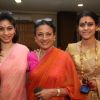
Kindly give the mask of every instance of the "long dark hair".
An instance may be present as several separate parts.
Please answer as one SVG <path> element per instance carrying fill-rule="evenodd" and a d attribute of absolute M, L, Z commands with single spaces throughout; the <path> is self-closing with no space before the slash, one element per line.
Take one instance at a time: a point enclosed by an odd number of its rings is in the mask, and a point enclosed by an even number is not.
<path fill-rule="evenodd" d="M 85 11 L 78 12 L 77 15 L 77 25 L 79 25 L 79 22 L 82 17 L 87 16 L 91 17 L 95 22 L 96 26 L 98 24 L 99 18 L 97 14 L 92 11 L 88 11 L 84 10 Z"/>

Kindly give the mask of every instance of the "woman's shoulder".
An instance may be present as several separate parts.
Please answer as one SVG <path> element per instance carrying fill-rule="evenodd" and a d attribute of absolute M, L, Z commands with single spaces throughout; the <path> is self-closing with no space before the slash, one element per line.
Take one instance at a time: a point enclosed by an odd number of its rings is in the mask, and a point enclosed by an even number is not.
<path fill-rule="evenodd" d="M 73 43 L 69 43 L 66 49 L 73 49 L 80 45 L 80 40 L 79 42 Z"/>
<path fill-rule="evenodd" d="M 70 53 L 66 51 L 62 50 L 58 48 L 57 47 L 58 52 L 56 52 L 59 56 L 60 59 L 64 61 L 67 61 L 65 60 L 70 61 L 72 59 Z"/>
<path fill-rule="evenodd" d="M 80 46 L 80 42 L 81 44 L 80 40 L 79 42 L 73 43 L 69 43 L 66 49 L 66 51 L 70 52 L 74 52 L 77 51 Z"/>
<path fill-rule="evenodd" d="M 69 55 L 69 53 L 64 51 L 65 50 L 59 49 L 61 48 L 56 48 L 56 53 L 58 53 L 60 55 L 66 55 L 64 56 Z"/>
<path fill-rule="evenodd" d="M 80 45 L 80 40 L 79 42 L 73 43 L 69 43 L 68 46 L 70 48 L 75 48 L 75 47 Z"/>
<path fill-rule="evenodd" d="M 29 60 L 34 59 L 38 59 L 38 57 L 34 51 L 30 51 L 28 54 L 28 58 Z"/>
<path fill-rule="evenodd" d="M 35 52 L 34 51 L 30 51 L 28 54 L 27 59 L 30 72 L 31 71 L 35 68 L 39 61 L 37 56 Z"/>
<path fill-rule="evenodd" d="M 25 45 L 18 43 L 14 44 L 17 45 L 15 46 L 21 50 L 25 50 L 29 51 L 28 47 Z"/>

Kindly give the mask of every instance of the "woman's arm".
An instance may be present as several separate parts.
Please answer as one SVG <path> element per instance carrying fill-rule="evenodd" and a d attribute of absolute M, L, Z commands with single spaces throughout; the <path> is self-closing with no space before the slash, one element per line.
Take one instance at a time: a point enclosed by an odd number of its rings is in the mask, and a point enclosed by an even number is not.
<path fill-rule="evenodd" d="M 38 91 L 35 95 L 38 97 L 36 98 L 41 98 L 45 100 L 47 100 L 53 97 L 62 96 L 68 96 L 67 92 L 65 88 L 58 88 L 56 89 L 44 89 L 39 92 Z"/>

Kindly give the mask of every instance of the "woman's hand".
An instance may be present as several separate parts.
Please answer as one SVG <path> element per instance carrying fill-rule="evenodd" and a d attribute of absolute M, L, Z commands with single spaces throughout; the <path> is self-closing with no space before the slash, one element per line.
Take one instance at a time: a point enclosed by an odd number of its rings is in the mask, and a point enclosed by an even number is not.
<path fill-rule="evenodd" d="M 97 87 L 96 80 L 92 79 L 94 80 L 89 80 L 88 83 L 89 87 L 90 85 L 91 90 L 97 90 Z"/>
<path fill-rule="evenodd" d="M 49 100 L 49 99 L 57 94 L 57 90 L 55 89 L 44 89 L 34 95 L 38 98 L 40 99 L 38 100 Z"/>
<path fill-rule="evenodd" d="M 97 87 L 96 80 L 95 79 L 89 80 L 87 76 L 84 76 L 82 80 L 82 84 L 86 84 L 90 86 L 88 87 L 92 88 L 90 89 L 95 91 L 96 89 L 97 91 Z"/>

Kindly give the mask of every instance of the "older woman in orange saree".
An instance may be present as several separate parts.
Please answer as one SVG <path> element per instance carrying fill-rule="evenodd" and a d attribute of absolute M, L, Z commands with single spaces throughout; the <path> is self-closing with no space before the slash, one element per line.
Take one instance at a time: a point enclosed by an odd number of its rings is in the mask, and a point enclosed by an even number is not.
<path fill-rule="evenodd" d="M 35 30 L 35 40 L 38 45 L 39 45 L 40 49 L 41 50 L 35 51 L 35 52 L 38 57 L 39 62 L 30 73 L 30 83 L 27 90 L 28 98 L 28 100 L 65 100 L 86 100 L 85 95 L 81 94 L 79 91 L 80 86 L 80 82 L 77 75 L 74 65 L 74 64 L 69 54 L 53 46 L 53 43 L 55 39 L 55 30 L 53 24 L 52 26 L 52 21 L 48 21 L 44 19 L 40 21 L 38 22 L 40 23 L 36 23 Z M 34 90 L 38 88 L 39 86 L 41 89 L 41 90 L 34 92 Z M 29 58 L 32 53 L 30 53 L 28 57 L 29 60 Z M 30 62 L 30 60 L 27 61 Z"/>

